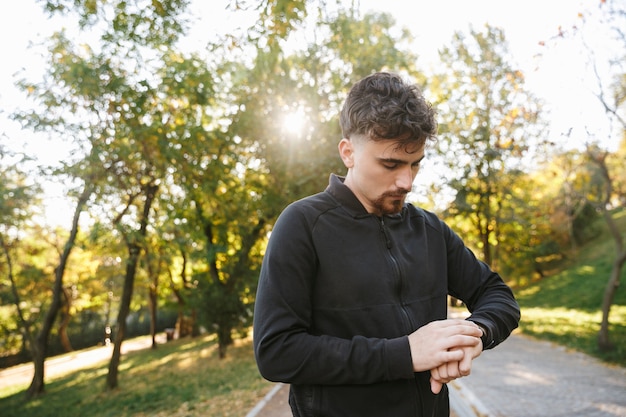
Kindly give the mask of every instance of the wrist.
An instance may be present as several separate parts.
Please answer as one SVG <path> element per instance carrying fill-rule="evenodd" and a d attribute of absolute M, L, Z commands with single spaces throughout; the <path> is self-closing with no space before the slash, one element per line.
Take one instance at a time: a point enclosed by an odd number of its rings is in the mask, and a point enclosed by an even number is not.
<path fill-rule="evenodd" d="M 483 347 L 483 351 L 491 348 L 495 345 L 493 337 L 488 327 L 482 323 L 474 322 L 481 329 L 482 335 L 480 339 L 481 339 Z"/>

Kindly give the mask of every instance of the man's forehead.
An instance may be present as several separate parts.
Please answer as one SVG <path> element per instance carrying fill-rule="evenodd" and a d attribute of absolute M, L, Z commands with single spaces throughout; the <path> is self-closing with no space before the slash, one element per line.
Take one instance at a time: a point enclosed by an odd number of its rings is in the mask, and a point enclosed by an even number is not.
<path fill-rule="evenodd" d="M 383 141 L 370 141 L 369 145 L 380 155 L 385 158 L 390 158 L 394 159 L 407 160 L 421 159 L 425 153 L 425 144 L 420 144 L 412 142 L 398 141 L 387 140 Z"/>

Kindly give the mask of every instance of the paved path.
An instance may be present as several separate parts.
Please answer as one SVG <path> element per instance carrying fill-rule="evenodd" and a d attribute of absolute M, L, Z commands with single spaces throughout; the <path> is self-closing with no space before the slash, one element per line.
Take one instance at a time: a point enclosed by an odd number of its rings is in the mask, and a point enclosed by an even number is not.
<path fill-rule="evenodd" d="M 502 345 L 481 355 L 474 363 L 472 374 L 459 382 L 482 403 L 486 411 L 485 416 L 528 417 L 626 417 L 626 368 L 607 366 L 594 358 L 545 341 L 540 341 L 515 333 Z"/>
<path fill-rule="evenodd" d="M 261 402 L 257 404 L 255 408 L 248 413 L 246 417 L 292 417 L 288 402 L 288 398 L 289 386 L 285 384 L 277 384 L 274 387 Z M 455 390 L 453 395 L 451 392 L 451 417 L 476 417 L 469 403 L 466 403 L 463 398 L 459 396 L 458 392 Z"/>
<path fill-rule="evenodd" d="M 626 368 L 610 367 L 589 356 L 571 351 L 554 344 L 530 338 L 515 332 L 504 344 L 483 354 L 475 360 L 471 376 L 453 382 L 450 386 L 452 417 L 626 417 Z M 277 385 L 273 391 L 249 413 L 247 417 L 291 417 L 287 401 L 288 385 Z"/>
<path fill-rule="evenodd" d="M 44 375 L 46 379 L 57 375 L 61 375 L 90 366 L 103 361 L 108 361 L 112 357 L 113 345 L 110 345 L 81 350 L 49 358 L 45 362 Z M 27 387 L 32 380 L 34 373 L 34 368 L 32 362 L 23 364 L 0 370 L 0 388 L 4 388 L 23 385 Z M 152 341 L 151 336 L 142 336 L 124 341 L 121 346 L 121 351 L 122 355 L 132 351 L 150 348 Z M 165 338 L 164 334 L 157 334 L 157 343 L 165 343 Z"/>

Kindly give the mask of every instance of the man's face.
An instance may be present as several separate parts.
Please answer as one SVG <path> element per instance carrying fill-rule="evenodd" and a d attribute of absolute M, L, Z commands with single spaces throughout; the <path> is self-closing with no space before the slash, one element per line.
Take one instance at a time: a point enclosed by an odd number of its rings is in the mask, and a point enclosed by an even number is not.
<path fill-rule="evenodd" d="M 339 145 L 340 154 L 348 170 L 345 183 L 369 212 L 377 215 L 392 214 L 400 212 L 407 195 L 411 190 L 413 181 L 419 170 L 420 163 L 424 157 L 424 146 L 415 144 L 399 146 L 399 142 L 392 140 L 374 141 L 361 137 L 350 139 L 342 139 Z"/>

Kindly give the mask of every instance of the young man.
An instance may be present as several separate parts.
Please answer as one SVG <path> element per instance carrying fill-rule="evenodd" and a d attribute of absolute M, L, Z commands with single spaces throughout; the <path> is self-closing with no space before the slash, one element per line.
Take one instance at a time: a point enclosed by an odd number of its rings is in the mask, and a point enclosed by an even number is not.
<path fill-rule="evenodd" d="M 447 382 L 469 374 L 473 358 L 503 341 L 519 323 L 520 311 L 511 291 L 498 274 L 476 258 L 456 234 L 433 214 L 404 202 L 424 156 L 426 142 L 436 136 L 435 113 L 416 87 L 389 73 L 376 73 L 361 80 L 352 87 L 342 110 L 340 119 L 343 135 L 338 151 L 348 171 L 345 179 L 331 174 L 329 186 L 324 192 L 293 203 L 285 209 L 275 224 L 263 262 L 256 299 L 254 322 L 254 342 L 256 359 L 261 373 L 267 379 L 291 384 L 289 401 L 294 417 L 362 417 L 449 416 Z M 447 319 L 447 295 L 461 299 L 472 313 L 467 320 Z"/>

